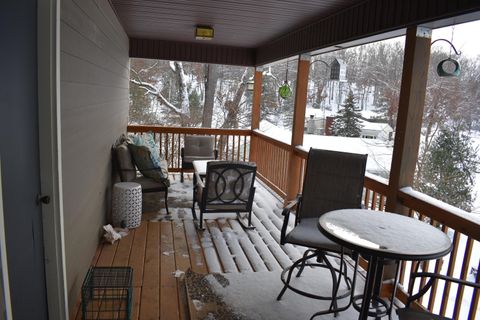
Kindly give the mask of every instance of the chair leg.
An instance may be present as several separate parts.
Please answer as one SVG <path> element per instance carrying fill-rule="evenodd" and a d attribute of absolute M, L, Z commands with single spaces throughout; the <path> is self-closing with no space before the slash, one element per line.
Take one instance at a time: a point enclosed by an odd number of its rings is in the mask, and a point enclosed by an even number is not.
<path fill-rule="evenodd" d="M 181 183 L 185 182 L 184 181 L 183 166 L 181 169 Z"/>
<path fill-rule="evenodd" d="M 323 255 L 323 260 L 326 265 L 327 265 L 332 277 L 332 300 L 330 308 L 330 310 L 336 310 L 338 309 L 337 298 L 337 294 L 341 279 L 342 265 L 342 261 L 340 264 L 339 278 L 337 279 L 336 271 L 326 256 L 321 252 L 320 254 Z M 338 311 L 334 311 L 334 316 L 338 315 Z M 343 259 L 343 254 L 342 257 Z"/>
<path fill-rule="evenodd" d="M 192 215 L 194 220 L 198 220 L 197 219 L 195 208 L 195 198 L 194 196 L 192 206 L 191 211 L 192 209 Z"/>
<path fill-rule="evenodd" d="M 281 291 L 277 297 L 277 300 L 281 300 L 281 299 L 287 288 L 289 288 L 289 287 L 293 290 L 290 286 L 290 282 L 294 269 L 298 267 L 298 265 L 309 259 L 313 257 L 318 253 L 314 252 L 312 254 L 308 255 L 304 254 L 304 256 L 293 263 L 291 267 L 288 268 L 283 271 L 281 276 L 282 282 L 284 274 L 287 272 L 288 269 L 288 274 L 286 279 L 284 282 L 284 286 Z M 311 250 L 306 250 L 309 251 Z"/>
<path fill-rule="evenodd" d="M 303 271 L 306 264 L 307 259 L 304 258 L 311 252 L 313 252 L 313 251 L 309 249 L 305 251 L 303 255 L 302 262 L 298 272 L 297 271 L 296 277 L 300 277 L 300 276 Z"/>
<path fill-rule="evenodd" d="M 205 228 L 203 226 L 203 210 L 200 210 L 200 214 L 199 227 L 200 230 L 204 230 Z"/>
<path fill-rule="evenodd" d="M 236 212 L 237 217 L 238 221 L 242 227 L 242 228 L 250 230 L 255 228 L 251 223 L 251 210 L 248 214 L 247 224 L 244 220 L 245 218 L 240 215 L 240 212 Z"/>
<path fill-rule="evenodd" d="M 165 207 L 167 215 L 169 215 L 168 203 L 167 198 L 168 200 L 168 188 L 164 193 L 164 199 Z"/>

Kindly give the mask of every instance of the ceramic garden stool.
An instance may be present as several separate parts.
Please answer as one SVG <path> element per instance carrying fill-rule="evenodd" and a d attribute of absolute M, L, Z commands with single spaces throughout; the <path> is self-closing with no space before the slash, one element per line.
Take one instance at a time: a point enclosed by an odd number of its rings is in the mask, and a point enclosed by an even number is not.
<path fill-rule="evenodd" d="M 121 182 L 115 184 L 113 188 L 112 220 L 115 227 L 125 227 L 130 229 L 140 226 L 142 211 L 142 190 L 140 184 L 132 182 Z"/>

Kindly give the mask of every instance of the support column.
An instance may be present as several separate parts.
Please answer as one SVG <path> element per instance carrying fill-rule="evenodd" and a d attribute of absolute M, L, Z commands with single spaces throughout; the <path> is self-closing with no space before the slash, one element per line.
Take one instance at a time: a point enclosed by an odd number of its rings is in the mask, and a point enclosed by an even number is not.
<path fill-rule="evenodd" d="M 404 60 L 397 121 L 389 183 L 389 191 L 387 196 L 386 211 L 402 213 L 405 209 L 399 204 L 397 194 L 398 190 L 403 187 L 412 185 L 419 151 L 420 137 L 423 115 L 430 56 L 431 33 L 430 29 L 419 27 L 408 27 L 406 35 Z"/>
<path fill-rule="evenodd" d="M 262 88 L 262 75 L 263 77 L 262 71 L 263 71 L 262 67 L 256 67 L 254 75 L 254 87 L 252 103 L 251 124 L 251 131 L 259 129 L 260 119 L 260 111 Z M 250 144 L 250 150 L 249 157 L 250 161 L 256 161 L 257 153 L 257 146 L 256 139 L 252 134 Z"/>
<path fill-rule="evenodd" d="M 295 156 L 293 149 L 295 146 L 304 144 L 303 143 L 305 116 L 307 97 L 307 91 L 309 75 L 310 61 L 310 55 L 300 55 L 298 62 L 297 80 L 296 83 L 294 113 L 293 118 L 292 137 L 291 142 L 292 150 L 290 154 L 288 173 L 288 178 L 287 201 L 294 199 L 300 190 L 301 165 L 302 163 L 301 158 Z"/>

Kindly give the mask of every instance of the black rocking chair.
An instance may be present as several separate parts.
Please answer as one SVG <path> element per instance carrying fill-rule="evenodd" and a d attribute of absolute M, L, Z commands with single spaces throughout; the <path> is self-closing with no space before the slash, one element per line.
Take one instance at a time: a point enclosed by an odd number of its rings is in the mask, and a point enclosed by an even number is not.
<path fill-rule="evenodd" d="M 252 207 L 255 190 L 254 184 L 256 172 L 256 166 L 254 163 L 234 161 L 213 161 L 207 163 L 206 177 L 202 177 L 195 173 L 197 183 L 195 187 L 192 209 L 192 213 L 195 220 L 197 220 L 195 209 L 196 202 L 200 210 L 200 220 L 198 226 L 199 229 L 203 229 L 203 214 L 215 212 L 236 212 L 240 223 L 245 228 L 252 228 L 251 221 Z M 247 212 L 247 224 L 240 215 L 241 212 Z M 203 182 L 202 178 L 206 179 Z"/>

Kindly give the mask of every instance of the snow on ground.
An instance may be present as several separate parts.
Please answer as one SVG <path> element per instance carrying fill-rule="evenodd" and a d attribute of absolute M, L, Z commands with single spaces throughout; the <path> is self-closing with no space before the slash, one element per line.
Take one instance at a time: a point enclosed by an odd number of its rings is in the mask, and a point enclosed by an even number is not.
<path fill-rule="evenodd" d="M 337 151 L 341 151 L 362 154 L 368 154 L 367 167 L 367 172 L 383 177 L 388 177 L 388 173 L 390 169 L 393 147 L 393 141 L 386 141 L 379 139 L 369 139 L 331 136 L 305 134 L 304 137 L 303 147 L 307 150 L 311 147 Z M 272 137 L 286 143 L 291 143 L 291 132 L 276 126 L 264 120 L 260 124 L 260 128 L 263 132 Z"/>

